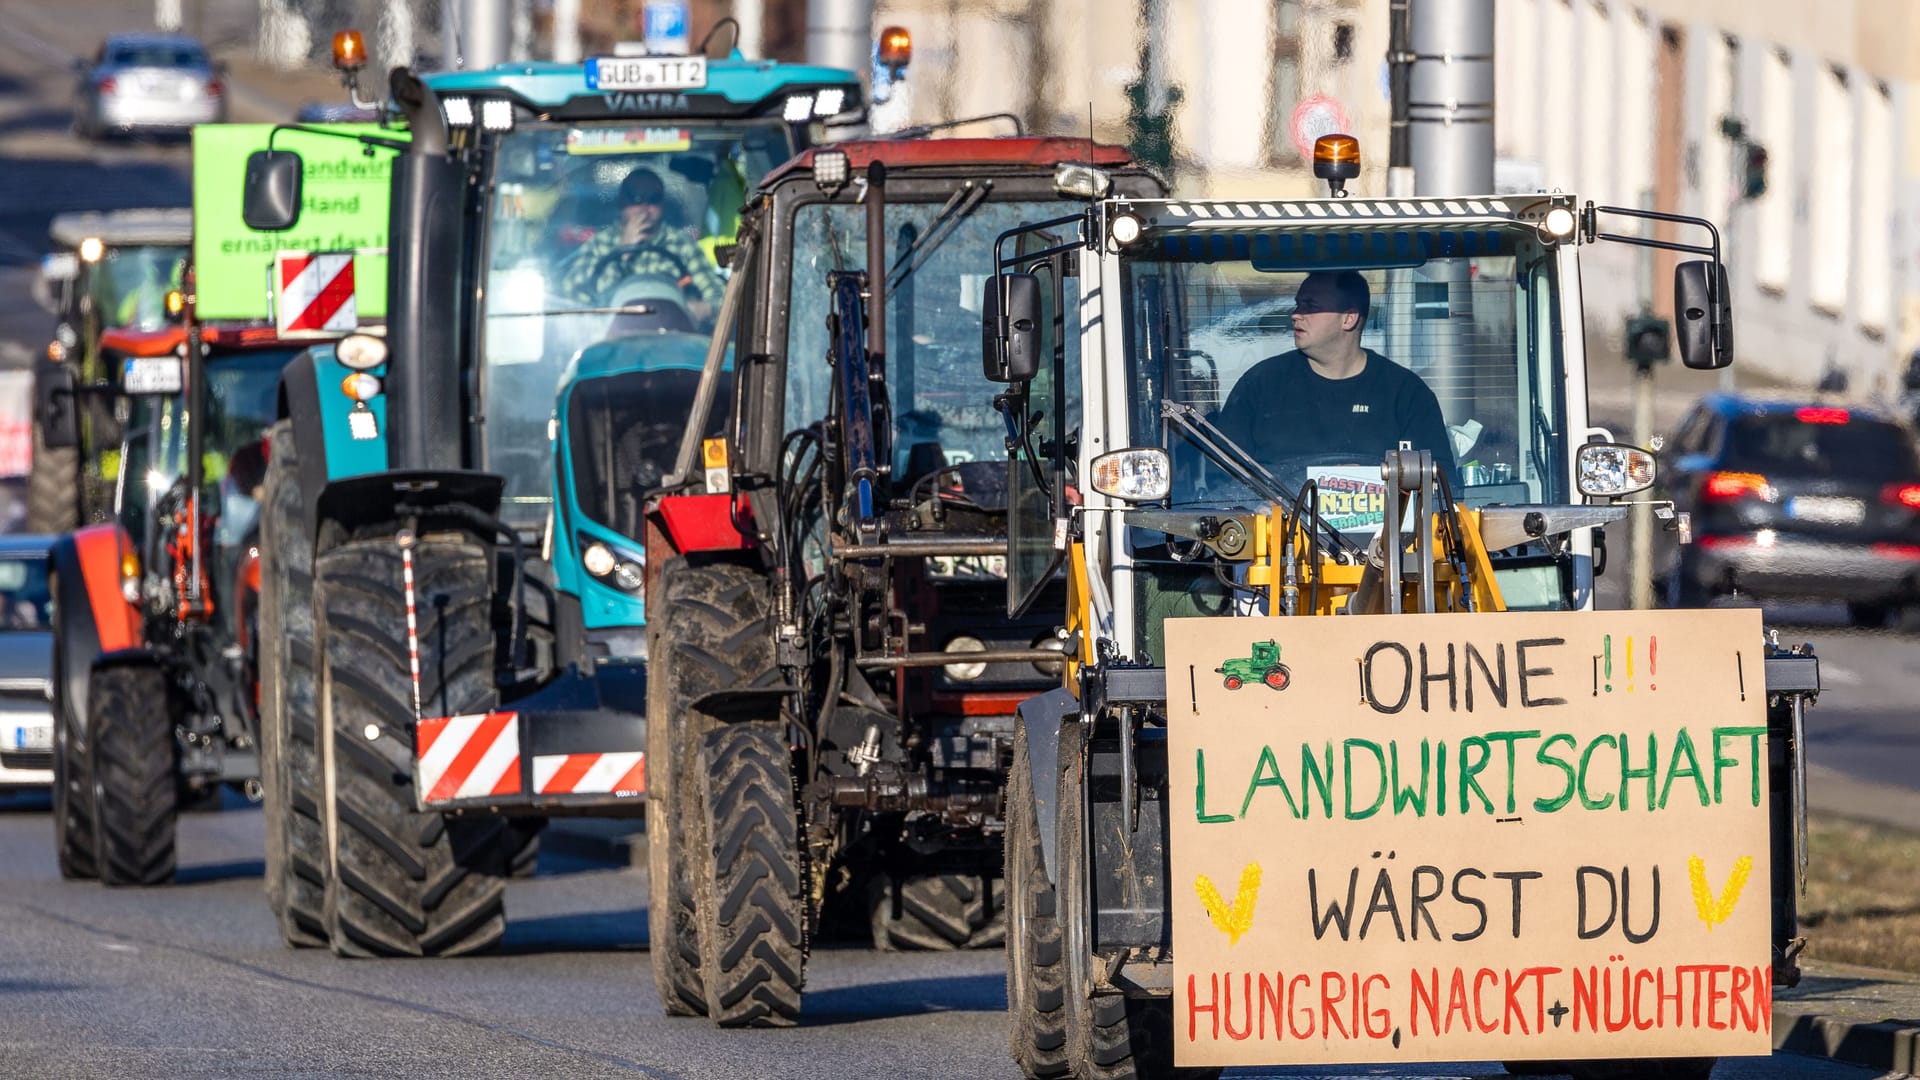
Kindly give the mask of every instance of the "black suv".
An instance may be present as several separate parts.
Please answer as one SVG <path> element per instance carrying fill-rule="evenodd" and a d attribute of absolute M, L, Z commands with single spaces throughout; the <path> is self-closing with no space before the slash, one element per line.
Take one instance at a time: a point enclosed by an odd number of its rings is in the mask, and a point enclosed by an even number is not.
<path fill-rule="evenodd" d="M 1894 613 L 1920 604 L 1920 446 L 1912 429 L 1890 414 L 1870 407 L 1811 401 L 1764 400 L 1714 393 L 1696 404 L 1660 456 L 1661 494 L 1691 516 L 1692 545 L 1681 546 L 1674 533 L 1656 533 L 1655 579 L 1669 607 L 1700 606 L 1719 595 L 1737 592 L 1760 598 L 1800 598 L 1844 601 L 1856 626 L 1882 627 Z"/>

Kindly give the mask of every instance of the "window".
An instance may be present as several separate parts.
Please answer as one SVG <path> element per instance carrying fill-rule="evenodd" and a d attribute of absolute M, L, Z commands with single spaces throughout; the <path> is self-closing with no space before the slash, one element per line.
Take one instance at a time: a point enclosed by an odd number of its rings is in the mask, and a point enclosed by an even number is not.
<path fill-rule="evenodd" d="M 1301 80 L 1298 30 L 1299 24 L 1299 0 L 1274 0 L 1273 64 L 1268 98 L 1272 104 L 1269 126 L 1269 155 L 1271 160 L 1283 163 L 1300 161 L 1300 157 L 1292 135 L 1293 115 L 1301 96 Z"/>
<path fill-rule="evenodd" d="M 1869 332 L 1884 334 L 1893 318 L 1891 284 L 1894 269 L 1890 241 L 1894 216 L 1892 186 L 1896 167 L 1892 155 L 1898 139 L 1894 126 L 1891 101 L 1885 83 L 1863 88 L 1860 137 L 1856 142 L 1859 154 L 1859 194 L 1854 232 L 1859 238 L 1853 291 L 1859 323 Z"/>
<path fill-rule="evenodd" d="M 1809 299 L 1815 308 L 1838 315 L 1846 306 L 1851 248 L 1851 210 L 1854 158 L 1857 147 L 1854 131 L 1853 112 L 1844 70 L 1825 66 L 1816 74 L 1815 113 L 1821 120 L 1815 128 L 1814 160 L 1821 162 L 1822 180 L 1810 190 L 1809 220 L 1811 256 Z"/>
<path fill-rule="evenodd" d="M 1793 264 L 1792 175 L 1790 163 L 1794 160 L 1795 95 L 1793 90 L 1791 56 L 1784 50 L 1771 50 L 1763 60 L 1759 114 L 1754 123 L 1754 136 L 1769 154 L 1768 190 L 1754 202 L 1754 218 L 1758 242 L 1752 247 L 1756 278 L 1761 287 L 1784 292 L 1790 281 Z"/>

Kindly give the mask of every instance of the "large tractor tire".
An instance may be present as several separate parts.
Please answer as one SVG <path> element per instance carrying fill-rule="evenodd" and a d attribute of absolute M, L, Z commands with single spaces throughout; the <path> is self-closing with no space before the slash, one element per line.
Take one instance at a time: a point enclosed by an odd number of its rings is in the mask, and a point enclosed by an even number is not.
<path fill-rule="evenodd" d="M 892 880 L 877 874 L 868 878 L 867 896 L 873 947 L 880 951 L 942 951 L 1001 947 L 1007 938 L 1006 893 L 999 879 L 983 882 L 979 876 L 939 872 Z"/>
<path fill-rule="evenodd" d="M 163 670 L 150 664 L 127 663 L 94 669 L 90 676 L 88 734 L 91 739 L 98 877 L 109 886 L 154 886 L 172 881 L 176 866 L 175 834 L 178 811 L 178 751 L 168 683 Z"/>
<path fill-rule="evenodd" d="M 41 426 L 36 422 L 32 428 L 32 452 L 27 497 L 27 532 L 39 534 L 59 534 L 73 531 L 79 525 L 81 473 L 78 448 L 51 449 L 44 445 Z"/>
<path fill-rule="evenodd" d="M 52 706 L 54 730 L 54 782 L 51 793 L 58 866 L 63 879 L 86 880 L 97 878 L 97 835 L 94 810 L 91 745 L 84 725 L 77 722 L 71 702 L 67 700 L 63 658 L 56 644 L 53 674 L 55 688 Z M 50 583 L 50 595 L 59 596 L 58 581 Z"/>
<path fill-rule="evenodd" d="M 350 541 L 315 557 L 314 601 L 324 820 L 330 843 L 323 918 L 330 947 L 337 955 L 365 957 L 466 954 L 496 945 L 504 933 L 503 887 L 514 838 L 507 821 L 489 818 L 458 819 L 415 810 L 413 708 L 401 548 L 393 538 Z M 491 623 L 492 549 L 464 537 L 421 538 L 413 547 L 422 715 L 448 716 L 490 711 L 495 705 L 495 639 Z"/>
<path fill-rule="evenodd" d="M 296 948 L 325 946 L 327 940 L 323 914 L 327 855 L 321 800 L 320 749 L 314 682 L 314 631 L 311 598 L 313 582 L 313 540 L 305 526 L 291 421 L 282 420 L 270 429 L 261 520 L 261 583 L 258 652 L 264 823 L 266 835 L 264 870 L 266 894 L 286 945 Z"/>
<path fill-rule="evenodd" d="M 736 685 L 735 656 L 771 657 L 771 630 L 764 601 L 765 580 L 745 568 L 726 564 L 697 566 L 680 557 L 662 565 L 658 580 L 659 601 L 650 606 L 647 702 L 648 749 L 649 949 L 658 996 L 667 1015 L 706 1015 L 707 1009 L 695 901 L 695 830 L 704 811 L 691 796 L 700 789 L 687 778 L 699 737 L 718 723 L 695 712 L 690 704 L 708 693 Z"/>
<path fill-rule="evenodd" d="M 709 1016 L 724 1027 L 774 1027 L 795 1025 L 799 1017 L 804 976 L 804 881 L 789 748 L 783 726 L 776 722 L 736 721 L 710 730 L 703 740 L 695 772 L 702 785 L 705 872 L 697 883 L 703 980 Z"/>
<path fill-rule="evenodd" d="M 1006 792 L 1005 875 L 1007 902 L 1007 990 L 1010 1050 L 1018 1066 L 1032 1080 L 1046 1080 L 1068 1074 L 1064 960 L 1057 891 L 1046 875 L 1031 779 L 1031 767 L 1024 724 L 1016 726 L 1012 761 Z"/>

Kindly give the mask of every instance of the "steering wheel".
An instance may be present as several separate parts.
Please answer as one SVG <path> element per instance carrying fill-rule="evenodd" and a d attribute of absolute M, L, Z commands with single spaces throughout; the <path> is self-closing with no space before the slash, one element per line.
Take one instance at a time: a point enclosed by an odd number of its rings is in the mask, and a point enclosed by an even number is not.
<path fill-rule="evenodd" d="M 680 255 L 663 249 L 637 244 L 629 244 L 620 246 L 603 254 L 591 265 L 588 281 L 596 280 L 617 260 L 649 252 L 663 257 L 672 263 L 677 272 L 676 283 L 690 282 L 694 271 Z M 636 275 L 630 273 L 623 276 L 596 298 L 596 302 L 604 304 L 628 281 L 637 276 L 644 277 L 659 276 L 655 274 Z"/>

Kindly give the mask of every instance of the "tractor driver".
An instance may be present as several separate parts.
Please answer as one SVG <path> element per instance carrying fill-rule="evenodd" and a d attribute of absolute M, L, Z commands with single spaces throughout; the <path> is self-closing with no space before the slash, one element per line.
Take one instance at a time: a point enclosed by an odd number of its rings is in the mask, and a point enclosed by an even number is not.
<path fill-rule="evenodd" d="M 1310 458 L 1324 462 L 1337 455 L 1350 455 L 1352 464 L 1375 464 L 1404 440 L 1417 450 L 1428 450 L 1457 489 L 1454 456 L 1437 397 L 1419 376 L 1360 344 L 1370 305 L 1369 287 L 1359 272 L 1345 271 L 1309 273 L 1297 290 L 1292 321 L 1294 349 L 1258 362 L 1243 375 L 1212 422 L 1257 462 L 1279 473 Z"/>
<path fill-rule="evenodd" d="M 726 287 L 712 261 L 685 234 L 664 224 L 666 189 L 659 175 L 647 168 L 636 168 L 622 180 L 619 190 L 620 217 L 618 227 L 600 230 L 574 254 L 561 282 L 561 291 L 587 305 L 609 302 L 609 293 L 626 280 L 638 277 L 658 277 L 675 283 L 686 298 L 686 308 L 696 322 L 705 323 L 717 308 Z"/>

